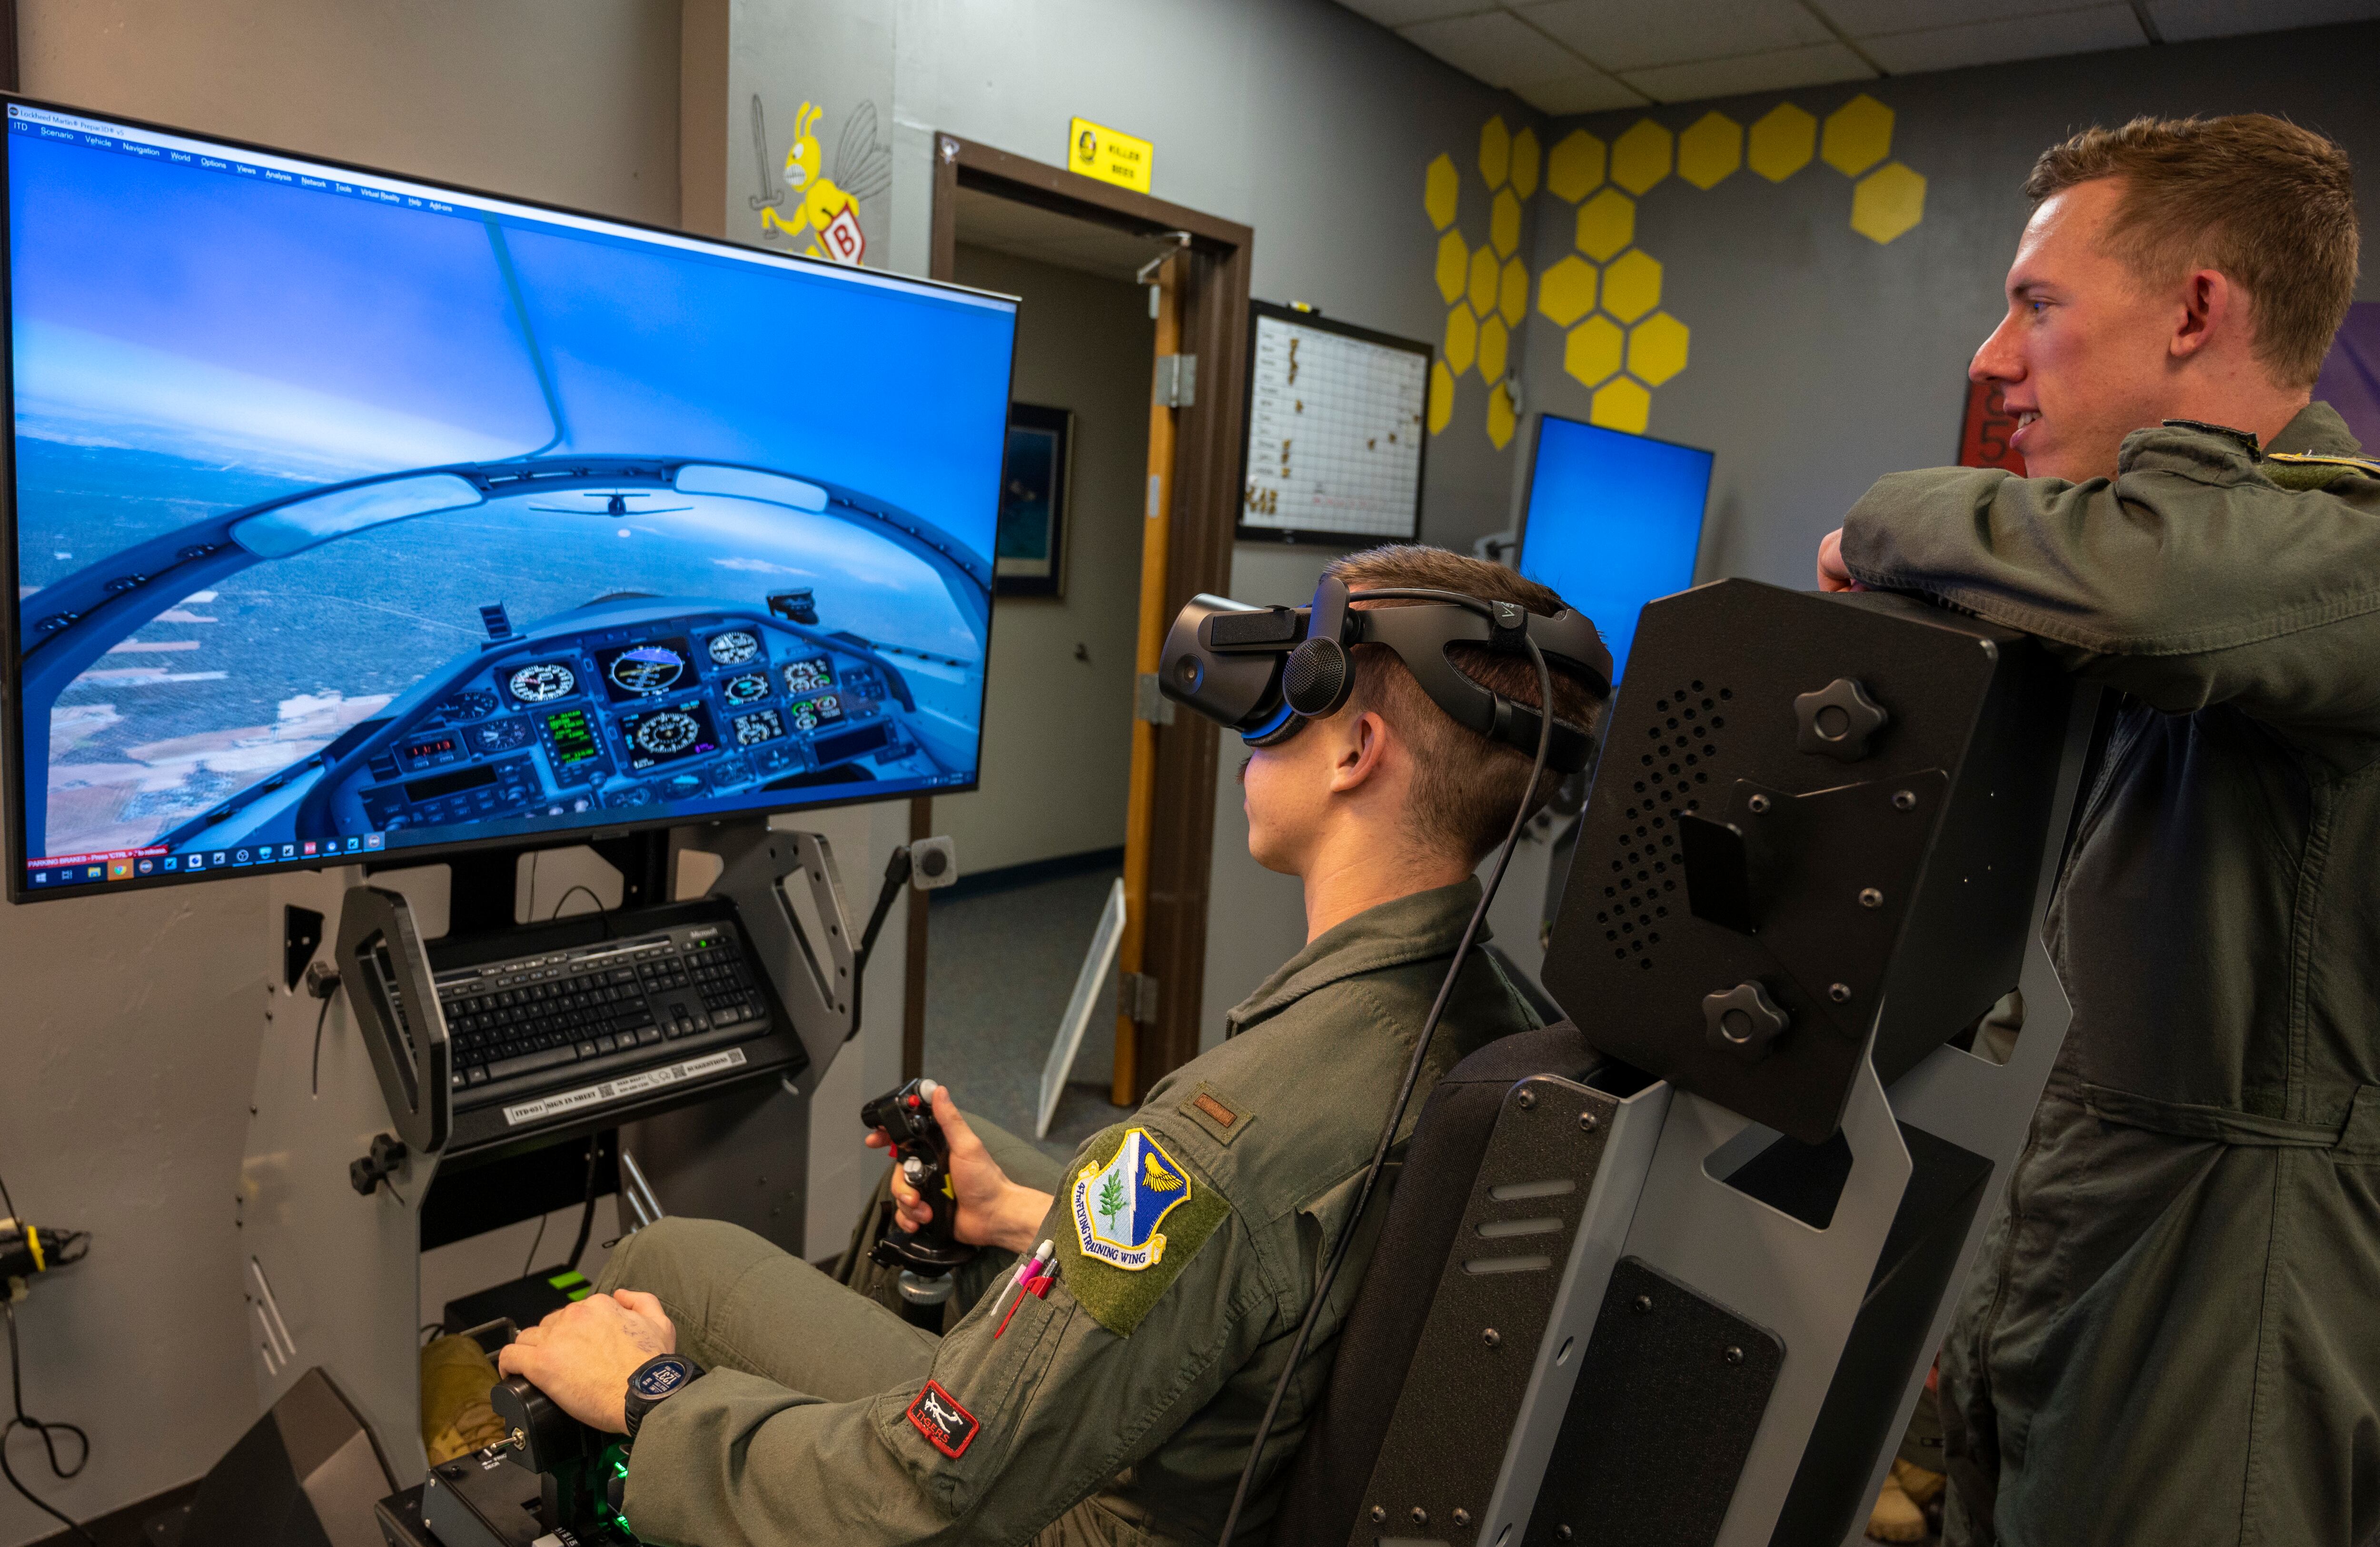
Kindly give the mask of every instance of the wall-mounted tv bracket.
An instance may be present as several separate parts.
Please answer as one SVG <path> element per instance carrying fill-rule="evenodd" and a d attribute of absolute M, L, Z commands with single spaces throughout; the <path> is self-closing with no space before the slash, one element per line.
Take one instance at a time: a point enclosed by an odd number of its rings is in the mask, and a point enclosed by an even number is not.
<path fill-rule="evenodd" d="M 449 1039 L 427 953 L 405 897 L 382 888 L 357 886 L 346 892 L 335 952 L 339 975 L 386 1103 L 394 1131 L 374 1139 L 370 1153 L 351 1165 L 351 1178 L 358 1191 L 367 1195 L 402 1164 L 408 1150 L 432 1155 L 443 1148 L 452 1126 Z"/>

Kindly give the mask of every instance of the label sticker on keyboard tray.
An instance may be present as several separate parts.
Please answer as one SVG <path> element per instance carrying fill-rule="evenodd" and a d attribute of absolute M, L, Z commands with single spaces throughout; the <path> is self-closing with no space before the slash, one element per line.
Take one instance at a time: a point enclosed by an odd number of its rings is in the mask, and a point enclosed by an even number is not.
<path fill-rule="evenodd" d="M 554 1118 L 573 1111 L 742 1066 L 747 1061 L 743 1049 L 734 1048 L 722 1052 L 632 1074 L 588 1087 L 504 1107 L 504 1111 L 508 1127 Z"/>

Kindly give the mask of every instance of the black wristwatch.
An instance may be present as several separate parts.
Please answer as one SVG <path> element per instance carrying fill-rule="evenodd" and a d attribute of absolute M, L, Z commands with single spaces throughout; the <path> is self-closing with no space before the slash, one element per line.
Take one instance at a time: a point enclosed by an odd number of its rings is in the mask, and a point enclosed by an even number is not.
<path fill-rule="evenodd" d="M 674 1353 L 656 1357 L 638 1368 L 628 1379 L 625 1405 L 625 1434 L 633 1441 L 644 1418 L 653 1408 L 705 1373 L 702 1368 L 689 1359 Z"/>

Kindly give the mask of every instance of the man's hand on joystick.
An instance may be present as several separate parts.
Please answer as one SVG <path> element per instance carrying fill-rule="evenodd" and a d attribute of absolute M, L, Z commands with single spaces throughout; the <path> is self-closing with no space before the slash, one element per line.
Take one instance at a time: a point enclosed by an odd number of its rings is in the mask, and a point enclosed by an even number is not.
<path fill-rule="evenodd" d="M 1014 1183 L 992 1158 L 943 1085 L 932 1087 L 929 1099 L 949 1152 L 949 1178 L 954 1205 L 954 1234 L 959 1241 L 970 1245 L 996 1247 L 1021 1253 L 1033 1250 L 1037 1230 L 1054 1203 L 1054 1195 Z M 913 1233 L 930 1222 L 929 1204 L 896 1166 L 891 1181 L 897 1224 Z M 870 1130 L 865 1142 L 870 1148 L 886 1148 L 890 1142 L 882 1130 Z"/>

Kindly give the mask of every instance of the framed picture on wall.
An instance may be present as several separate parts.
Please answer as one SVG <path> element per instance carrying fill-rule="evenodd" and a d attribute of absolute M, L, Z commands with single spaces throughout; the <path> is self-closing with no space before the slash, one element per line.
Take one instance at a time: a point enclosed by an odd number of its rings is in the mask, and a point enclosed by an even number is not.
<path fill-rule="evenodd" d="M 1074 414 L 1067 409 L 1013 403 L 1009 410 L 996 542 L 995 595 L 1062 597 L 1064 590 L 1068 498 L 1071 484 Z"/>

